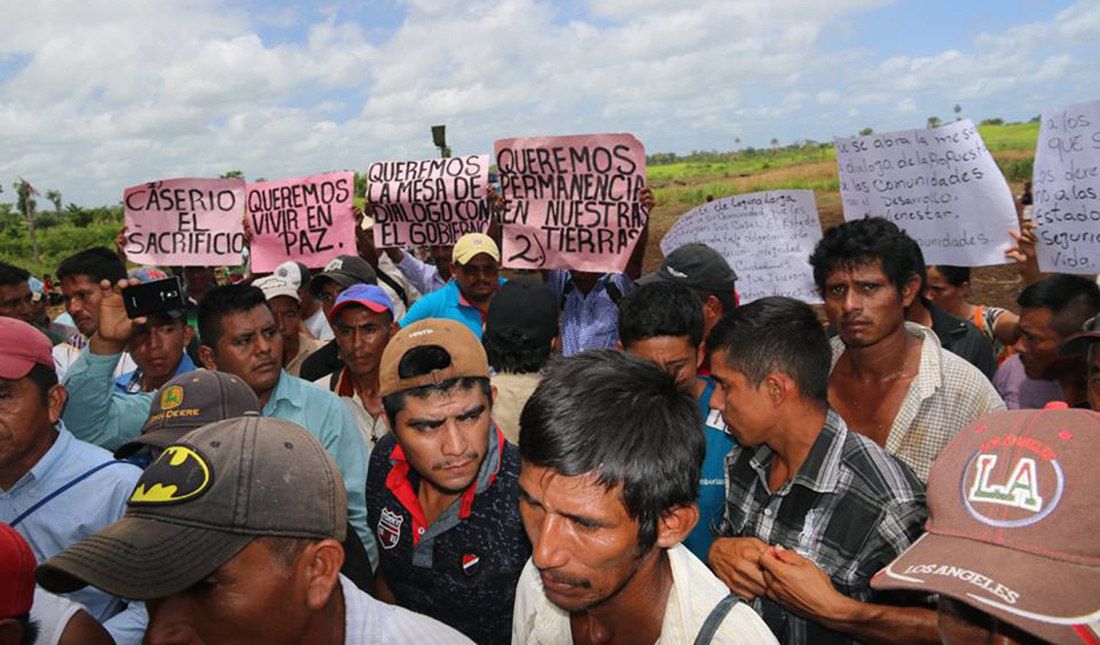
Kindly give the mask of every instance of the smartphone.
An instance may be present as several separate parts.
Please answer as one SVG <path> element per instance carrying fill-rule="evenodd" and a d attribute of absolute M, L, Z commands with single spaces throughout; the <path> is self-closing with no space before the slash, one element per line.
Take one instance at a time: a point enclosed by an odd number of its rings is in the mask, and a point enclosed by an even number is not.
<path fill-rule="evenodd" d="M 123 289 L 122 293 L 128 317 L 132 319 L 148 315 L 173 311 L 186 311 L 186 302 L 182 282 L 178 276 L 141 284 Z"/>

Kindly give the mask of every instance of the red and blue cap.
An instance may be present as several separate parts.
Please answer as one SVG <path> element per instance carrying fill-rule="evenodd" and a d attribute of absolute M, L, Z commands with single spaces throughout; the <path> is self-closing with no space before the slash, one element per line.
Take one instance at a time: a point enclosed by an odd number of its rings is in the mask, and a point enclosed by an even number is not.
<path fill-rule="evenodd" d="M 360 305 L 375 313 L 380 313 L 387 311 L 394 316 L 393 305 L 387 294 L 380 286 L 373 284 L 355 284 L 341 292 L 338 296 L 330 312 L 329 317 L 330 322 L 334 321 L 343 310 L 352 305 Z"/>

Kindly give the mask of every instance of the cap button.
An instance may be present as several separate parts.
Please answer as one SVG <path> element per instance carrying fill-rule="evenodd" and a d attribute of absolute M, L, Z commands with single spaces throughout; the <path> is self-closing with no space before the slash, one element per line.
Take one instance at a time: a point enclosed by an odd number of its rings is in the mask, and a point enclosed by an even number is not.
<path fill-rule="evenodd" d="M 1069 409 L 1069 404 L 1064 401 L 1050 401 L 1044 406 L 1043 410 Z"/>

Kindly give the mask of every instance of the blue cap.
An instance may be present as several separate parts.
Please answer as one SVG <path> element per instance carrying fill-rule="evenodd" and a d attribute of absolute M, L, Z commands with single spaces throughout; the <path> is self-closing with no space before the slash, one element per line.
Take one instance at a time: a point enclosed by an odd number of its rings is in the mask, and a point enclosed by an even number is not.
<path fill-rule="evenodd" d="M 340 312 L 350 306 L 355 304 L 363 306 L 376 313 L 387 311 L 394 315 L 392 303 L 388 296 L 380 286 L 373 284 L 360 284 L 350 286 L 339 294 L 330 312 L 329 317 L 330 322 L 334 321 Z"/>

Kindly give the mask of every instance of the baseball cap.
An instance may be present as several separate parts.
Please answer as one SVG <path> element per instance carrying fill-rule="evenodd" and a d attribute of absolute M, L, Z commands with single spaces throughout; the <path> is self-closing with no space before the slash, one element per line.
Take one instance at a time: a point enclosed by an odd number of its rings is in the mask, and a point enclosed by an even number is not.
<path fill-rule="evenodd" d="M 292 261 L 287 261 L 277 266 L 272 275 L 287 279 L 297 287 L 310 282 L 311 276 L 309 269 L 303 263 Z"/>
<path fill-rule="evenodd" d="M 301 299 L 298 293 L 299 284 L 286 277 L 281 277 L 275 274 L 254 280 L 253 285 L 259 288 L 263 291 L 266 300 L 271 300 L 276 297 L 283 296 L 289 297 L 299 303 Z"/>
<path fill-rule="evenodd" d="M 253 389 L 237 376 L 217 371 L 205 370 L 196 370 L 175 377 L 164 384 L 153 399 L 148 417 L 141 430 L 141 434 L 115 451 L 116 458 L 123 458 L 133 454 L 148 446 L 164 449 L 187 433 L 209 423 L 261 412 L 261 405 Z"/>
<path fill-rule="evenodd" d="M 462 377 L 489 377 L 489 366 L 484 348 L 472 331 L 462 323 L 449 319 L 432 318 L 418 321 L 403 328 L 390 339 L 383 352 L 380 365 L 379 383 L 381 397 L 400 391 L 432 384 L 438 384 L 450 379 Z M 435 345 L 448 353 L 451 360 L 450 365 L 427 374 L 401 379 L 398 369 L 400 362 L 411 349 Z"/>
<path fill-rule="evenodd" d="M 468 233 L 458 239 L 452 250 L 452 262 L 459 264 L 466 264 L 476 255 L 483 253 L 488 255 L 498 262 L 500 261 L 500 253 L 497 245 L 491 237 L 483 233 Z"/>
<path fill-rule="evenodd" d="M 346 538 L 347 498 L 336 464 L 316 439 L 296 424 L 275 418 L 250 416 L 211 423 L 187 434 L 171 445 L 144 471 L 130 497 L 123 519 L 76 543 L 40 565 L 36 574 L 40 586 L 56 593 L 68 593 L 90 584 L 112 595 L 137 600 L 159 598 L 185 590 L 225 564 L 254 538 L 265 536 L 309 539 Z"/>
<path fill-rule="evenodd" d="M 24 378 L 37 363 L 55 371 L 55 365 L 52 355 L 52 346 L 50 340 L 42 331 L 23 321 L 8 317 L 0 317 L 0 379 L 15 380 Z"/>
<path fill-rule="evenodd" d="M 35 583 L 34 575 L 36 564 L 36 559 L 25 539 L 8 524 L 0 522 L 0 620 L 23 616 L 29 613 L 33 602 Z"/>
<path fill-rule="evenodd" d="M 724 257 L 712 248 L 701 243 L 690 243 L 679 247 L 667 255 L 657 271 L 640 279 L 638 284 L 644 284 L 656 281 L 665 281 L 683 284 L 691 288 L 714 292 L 733 291 L 738 277 Z"/>
<path fill-rule="evenodd" d="M 908 589 L 947 595 L 1043 639 L 1054 642 L 1095 642 L 1100 632 L 1100 516 L 1094 494 L 1100 482 L 1095 460 L 1100 451 L 1100 416 L 1092 411 L 1061 409 L 1007 411 L 981 417 L 959 432 L 932 464 L 926 495 L 930 512 L 925 534 L 870 581 L 875 589 Z"/>
<path fill-rule="evenodd" d="M 488 335 L 509 329 L 520 332 L 530 338 L 538 346 L 547 346 L 558 333 L 558 303 L 553 293 L 543 284 L 520 280 L 512 280 L 501 286 L 491 302 L 487 313 L 485 331 Z"/>
<path fill-rule="evenodd" d="M 1069 336 L 1062 343 L 1059 348 L 1059 354 L 1064 355 L 1073 355 L 1085 353 L 1093 343 L 1100 342 L 1100 315 L 1096 315 L 1085 322 L 1083 326 L 1082 331 Z"/>
<path fill-rule="evenodd" d="M 329 314 L 329 320 L 334 321 L 340 312 L 352 305 L 361 305 L 376 313 L 387 311 L 393 316 L 393 306 L 388 296 L 382 288 L 374 284 L 355 284 L 339 294 Z"/>
<path fill-rule="evenodd" d="M 372 284 L 377 284 L 376 272 L 367 261 L 358 256 L 350 255 L 340 255 L 329 262 L 325 267 L 323 272 L 313 278 L 310 285 L 311 293 L 317 295 L 325 281 L 332 280 L 345 288 L 357 283 Z"/>

